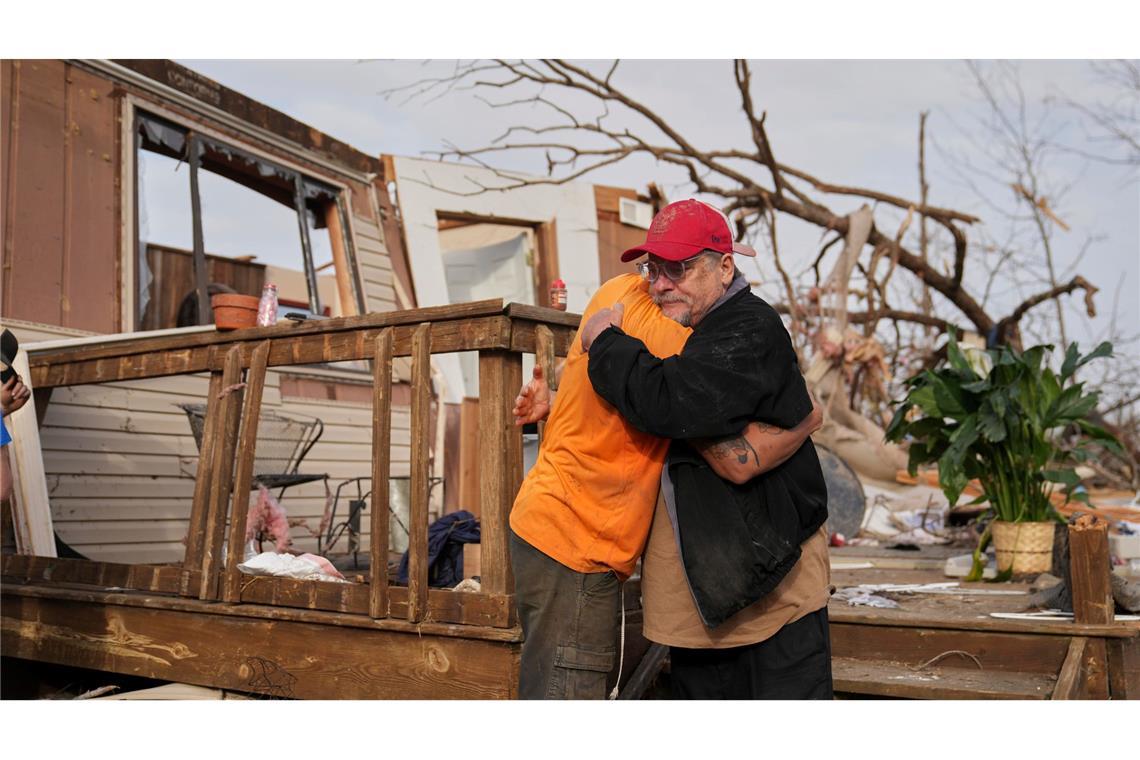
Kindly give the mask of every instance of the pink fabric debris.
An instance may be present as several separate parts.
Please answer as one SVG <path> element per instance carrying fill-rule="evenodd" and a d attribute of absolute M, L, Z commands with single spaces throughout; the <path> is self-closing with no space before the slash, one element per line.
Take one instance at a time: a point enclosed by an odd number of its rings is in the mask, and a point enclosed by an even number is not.
<path fill-rule="evenodd" d="M 268 538 L 274 541 L 278 554 L 287 551 L 292 545 L 288 519 L 285 511 L 265 486 L 259 486 L 258 498 L 248 511 L 245 538 L 247 542 L 262 537 Z"/>

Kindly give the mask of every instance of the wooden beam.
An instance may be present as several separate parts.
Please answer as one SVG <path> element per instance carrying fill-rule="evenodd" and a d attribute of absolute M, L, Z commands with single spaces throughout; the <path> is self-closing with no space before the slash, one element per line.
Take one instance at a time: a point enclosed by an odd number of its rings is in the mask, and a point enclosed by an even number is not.
<path fill-rule="evenodd" d="M 238 568 L 244 553 L 246 528 L 261 406 L 266 377 L 266 367 L 270 346 L 269 341 L 264 341 L 254 350 L 246 381 L 246 390 L 243 408 L 237 466 L 231 500 L 232 504 L 223 596 L 224 601 L 233 603 L 239 601 L 242 575 Z"/>
<path fill-rule="evenodd" d="M 1106 522 L 1088 514 L 1082 514 L 1069 526 L 1070 560 L 1074 621 L 1079 624 L 1110 624 L 1114 622 L 1114 602 L 1111 591 L 1111 562 L 1109 556 Z"/>
<path fill-rule="evenodd" d="M 159 594 L 179 594 L 181 571 L 178 567 L 166 565 L 134 565 L 78 559 L 52 558 L 5 554 L 0 561 L 0 574 L 5 585 L 56 583 L 93 586 L 103 589 L 131 590 Z M 243 575 L 239 601 L 243 606 L 264 605 L 333 612 L 359 616 L 366 621 L 369 617 L 371 601 L 371 585 L 298 580 L 293 578 Z M 513 628 L 516 624 L 514 597 L 476 592 L 456 592 L 446 589 L 429 589 L 425 617 L 433 623 L 494 628 L 504 630 Z M 393 612 L 391 618 L 407 618 L 408 596 L 406 587 L 394 587 L 389 590 Z M 478 638 L 481 632 L 473 631 L 469 634 Z M 201 577 L 196 572 L 193 576 L 196 583 Z"/>
<path fill-rule="evenodd" d="M 1052 693 L 1051 700 L 1071 700 L 1077 697 L 1080 685 L 1080 677 L 1088 639 L 1084 637 L 1072 637 L 1066 657 L 1058 676 L 1057 683 Z"/>
<path fill-rule="evenodd" d="M 479 354 L 480 412 L 480 491 L 482 588 L 490 593 L 513 594 L 514 588 L 508 544 L 508 517 L 522 480 L 522 453 L 521 428 L 514 426 L 511 413 L 512 401 L 521 386 L 521 358 L 520 354 L 503 351 L 484 351 Z"/>
<path fill-rule="evenodd" d="M 557 389 L 557 382 L 555 367 L 553 335 L 549 327 L 539 324 L 534 328 L 535 340 L 535 363 L 542 368 L 546 382 L 552 391 Z M 539 446 L 545 441 L 545 420 L 538 421 Z M 523 382 L 529 382 L 530 378 L 526 378 Z"/>
<path fill-rule="evenodd" d="M 271 347 L 268 366 L 272 367 L 367 359 L 371 359 L 374 341 L 382 328 L 367 328 L 354 331 L 342 330 L 284 336 L 275 333 L 281 328 L 254 328 L 231 331 L 230 343 L 182 348 L 157 349 L 141 355 L 132 351 L 121 355 L 93 358 L 59 357 L 60 362 L 41 366 L 31 371 L 39 383 L 50 386 L 63 386 L 159 377 L 222 369 L 224 350 L 230 346 L 241 347 L 242 365 L 247 366 L 254 346 L 270 337 Z M 510 344 L 511 322 L 506 316 L 494 316 L 432 322 L 432 352 L 443 353 L 491 348 L 508 348 Z M 393 356 L 411 356 L 414 325 L 394 325 Z"/>
<path fill-rule="evenodd" d="M 324 215 L 329 237 L 334 267 L 338 295 L 342 316 L 354 316 L 359 314 L 352 281 L 352 273 L 345 245 L 346 236 L 341 220 L 339 205 L 335 201 L 325 204 Z"/>
<path fill-rule="evenodd" d="M 210 496 L 210 487 L 212 480 L 212 469 L 215 461 L 214 450 L 219 417 L 218 408 L 222 402 L 218 397 L 223 386 L 221 372 L 211 373 L 207 394 L 207 407 L 199 453 L 190 518 L 189 518 L 185 552 L 183 562 L 183 585 L 180 593 L 186 596 L 197 596 L 198 589 L 190 585 L 190 572 L 200 573 L 205 545 L 204 539 Z"/>
<path fill-rule="evenodd" d="M 347 627 L 336 624 L 343 615 L 299 610 L 299 614 L 317 622 L 303 622 L 282 617 L 266 619 L 237 614 L 241 607 L 181 601 L 182 611 L 167 610 L 160 599 L 145 607 L 91 603 L 40 596 L 18 597 L 4 593 L 1 644 L 5 655 L 158 679 L 300 699 L 509 699 L 517 695 L 517 682 L 507 676 L 517 667 L 518 643 L 431 634 L 432 625 L 400 631 L 379 629 L 390 621 L 369 621 L 369 627 Z"/>
<path fill-rule="evenodd" d="M 459 625 L 431 620 L 413 624 L 395 617 L 375 621 L 367 616 L 367 601 L 365 597 L 359 612 L 346 613 L 280 605 L 254 604 L 228 605 L 177 596 L 111 589 L 80 588 L 74 586 L 28 585 L 6 584 L 2 592 L 7 604 L 9 599 L 52 599 L 112 606 L 124 606 L 192 612 L 206 611 L 211 614 L 226 617 L 245 617 L 266 620 L 305 622 L 339 626 L 344 628 L 417 633 L 488 641 L 519 642 L 522 637 L 519 626 Z M 481 595 L 491 604 L 514 607 L 514 598 Z M 433 589 L 429 596 L 429 605 L 436 594 L 456 595 L 453 591 Z M 285 578 L 274 578 L 271 580 L 303 583 L 318 583 Z M 406 589 L 402 587 L 392 588 L 393 596 L 402 591 L 406 604 Z M 353 597 L 351 592 L 348 597 L 351 604 Z"/>
<path fill-rule="evenodd" d="M 164 593 L 178 593 L 180 587 L 181 569 L 174 566 L 108 563 L 82 559 L 36 557 L 21 555 L 3 554 L 1 573 L 5 583 L 37 583 L 51 581 L 57 583 L 80 584 Z"/>
<path fill-rule="evenodd" d="M 1062 635 L 1055 636 L 972 631 L 857 625 L 833 622 L 830 627 L 833 656 L 898 662 L 908 666 L 918 666 L 950 651 L 966 652 L 973 657 L 957 655 L 939 660 L 938 665 L 979 670 L 983 672 L 1006 671 L 1044 673 L 1054 678 L 1061 669 L 1069 647 L 1069 637 Z"/>
<path fill-rule="evenodd" d="M 413 340 L 412 373 L 411 437 L 409 451 L 411 478 L 411 496 L 409 526 L 408 569 L 408 601 L 407 618 L 409 622 L 418 622 L 424 619 L 427 608 L 428 578 L 428 544 L 427 540 L 430 431 L 431 368 L 430 363 L 431 339 L 431 324 L 424 323 L 417 329 Z"/>
<path fill-rule="evenodd" d="M 375 619 L 388 616 L 388 571 L 390 494 L 391 414 L 392 390 L 392 331 L 388 327 L 374 341 L 374 362 L 372 432 L 372 489 L 370 537 L 370 585 L 369 616 Z"/>
<path fill-rule="evenodd" d="M 215 426 L 216 438 L 212 453 L 214 458 L 203 540 L 202 575 L 198 593 L 199 599 L 215 599 L 219 596 L 218 580 L 222 566 L 221 557 L 229 499 L 234 477 L 234 455 L 239 426 L 243 395 L 241 377 L 240 349 L 236 346 L 227 351 L 222 379 L 221 399 L 215 410 L 218 416 Z M 241 551 L 240 547 L 231 547 L 231 551 Z"/>
<path fill-rule="evenodd" d="M 55 340 L 43 349 L 29 348 L 29 362 L 33 372 L 45 366 L 94 359 L 184 350 L 239 341 L 256 341 L 275 338 L 320 335 L 371 328 L 404 325 L 413 327 L 425 321 L 438 322 L 473 319 L 504 315 L 506 307 L 501 299 L 487 299 L 473 302 L 369 314 L 300 323 L 283 322 L 275 326 L 246 328 L 232 331 L 201 330 L 173 330 L 168 334 L 157 337 L 139 337 L 137 333 L 69 339 L 63 347 Z"/>

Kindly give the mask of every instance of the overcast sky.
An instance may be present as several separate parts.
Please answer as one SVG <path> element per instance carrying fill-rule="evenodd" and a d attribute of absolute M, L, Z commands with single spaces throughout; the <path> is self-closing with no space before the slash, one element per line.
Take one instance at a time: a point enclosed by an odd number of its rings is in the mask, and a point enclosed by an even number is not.
<path fill-rule="evenodd" d="M 767 130 L 779 160 L 833 183 L 863 186 L 909 198 L 918 197 L 917 138 L 919 112 L 929 110 L 927 160 L 930 203 L 978 215 L 990 240 L 1006 243 L 1011 226 L 1000 210 L 1014 208 L 1007 178 L 982 152 L 995 146 L 979 120 L 987 113 L 969 69 L 963 61 L 780 61 L 753 62 L 753 96 L 758 109 L 768 111 Z M 492 109 L 468 92 L 454 92 L 434 100 L 381 97 L 381 91 L 451 70 L 453 61 L 362 61 L 212 60 L 188 59 L 183 64 L 371 154 L 422 156 L 451 143 L 467 148 L 485 144 L 512 124 L 546 122 L 547 114 L 530 109 Z M 1072 231 L 1056 230 L 1054 244 L 1061 277 L 1073 266 L 1102 290 L 1097 299 L 1101 317 L 1090 326 L 1092 337 L 1103 337 L 1115 302 L 1121 324 L 1133 333 L 1140 320 L 1140 199 L 1135 169 L 1084 159 L 1074 154 L 1051 153 L 1042 178 L 1050 205 Z M 701 148 L 749 147 L 729 61 L 623 61 L 614 82 L 657 111 Z M 1112 95 L 1086 60 L 1018 62 L 1016 68 L 1025 96 L 1031 129 L 1072 147 L 1117 157 L 1124 154 L 1109 144 L 1093 143 L 1077 113 L 1059 104 L 1064 96 L 1092 104 Z M 651 180 L 663 185 L 669 198 L 687 197 L 691 189 L 670 169 L 644 160 L 626 162 L 589 176 L 588 181 L 644 189 Z M 789 268 L 798 271 L 809 264 L 819 248 L 819 231 L 794 220 L 780 221 L 781 251 Z M 995 317 L 1004 315 L 1028 291 L 1003 293 L 999 284 L 990 311 Z M 501 165 L 542 172 L 541 157 L 503 156 Z M 859 199 L 831 196 L 822 199 L 840 214 L 858 208 Z M 1087 341 L 1079 324 L 1079 297 L 1072 300 L 1070 333 Z M 983 237 L 977 228 L 970 231 L 971 243 L 980 247 Z M 759 275 L 770 276 L 773 270 L 761 262 Z M 1023 237 L 1015 242 L 1024 248 L 1034 241 Z M 963 170 L 966 160 L 977 168 Z"/>

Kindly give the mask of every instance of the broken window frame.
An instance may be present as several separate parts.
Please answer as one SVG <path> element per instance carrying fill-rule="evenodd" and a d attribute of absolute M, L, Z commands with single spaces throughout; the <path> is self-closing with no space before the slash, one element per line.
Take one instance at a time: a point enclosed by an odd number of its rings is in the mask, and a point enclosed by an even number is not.
<path fill-rule="evenodd" d="M 348 271 L 341 271 L 334 252 L 333 265 L 336 279 L 347 278 L 357 313 L 365 312 L 354 248 L 347 223 L 348 215 L 345 205 L 348 188 L 249 151 L 231 142 L 147 108 L 136 106 L 132 112 L 135 225 L 134 235 L 135 287 L 134 323 L 136 328 L 143 323 L 142 282 L 141 272 L 146 268 L 145 253 L 140 243 L 140 221 L 138 187 L 139 151 L 148 150 L 185 162 L 189 166 L 193 241 L 193 263 L 198 304 L 199 325 L 211 324 L 201 205 L 198 177 L 202 167 L 274 200 L 282 201 L 284 193 L 274 194 L 252 182 L 242 181 L 237 171 L 218 171 L 239 161 L 254 167 L 263 178 L 274 176 L 291 184 L 290 195 L 297 217 L 310 312 L 320 315 L 321 306 L 308 222 L 310 212 L 319 221 L 317 209 L 310 208 L 308 201 L 324 197 L 335 206 L 340 225 L 340 241 L 330 240 L 335 251 L 338 241 Z M 212 166 L 203 167 L 202 157 L 208 151 L 219 154 L 230 160 L 229 164 L 218 161 Z"/>

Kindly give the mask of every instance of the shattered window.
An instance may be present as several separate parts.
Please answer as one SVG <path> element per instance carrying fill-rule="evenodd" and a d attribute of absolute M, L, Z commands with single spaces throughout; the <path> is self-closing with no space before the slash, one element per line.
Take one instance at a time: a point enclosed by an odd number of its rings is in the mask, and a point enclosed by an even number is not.
<path fill-rule="evenodd" d="M 333 241 L 331 231 L 343 237 L 344 224 L 329 224 L 341 213 L 338 189 L 222 142 L 151 115 L 139 113 L 137 134 L 138 240 L 138 329 L 147 330 L 212 323 L 208 297 L 218 293 L 236 293 L 259 296 L 265 283 L 278 285 L 279 314 L 337 316 L 343 313 L 333 252 L 334 245 L 346 250 L 346 240 Z M 350 283 L 356 281 L 349 271 L 341 273 Z"/>

